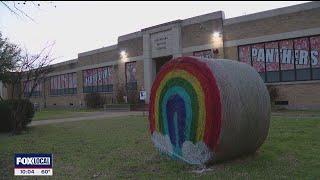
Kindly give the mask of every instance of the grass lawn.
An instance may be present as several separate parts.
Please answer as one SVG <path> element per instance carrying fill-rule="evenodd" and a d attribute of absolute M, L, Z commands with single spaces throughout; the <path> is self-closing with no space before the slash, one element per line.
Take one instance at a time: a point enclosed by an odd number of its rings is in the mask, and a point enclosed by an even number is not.
<path fill-rule="evenodd" d="M 256 179 L 320 179 L 320 119 L 308 119 L 272 118 L 269 136 L 259 151 L 254 155 L 210 166 L 214 170 L 199 174 L 193 172 L 197 167 L 185 164 L 179 161 L 174 161 L 158 153 L 152 145 L 148 129 L 147 118 L 130 116 L 126 118 L 117 118 L 106 120 L 83 121 L 33 127 L 25 134 L 11 137 L 7 134 L 0 134 L 0 179 L 9 179 L 13 177 L 14 153 L 53 153 L 54 158 L 53 179 L 87 179 L 91 178 L 106 179 L 124 178 L 147 179 L 153 178 L 188 179 L 199 177 L 205 179 L 219 178 Z"/>
<path fill-rule="evenodd" d="M 44 109 L 40 111 L 36 111 L 33 120 L 37 120 L 54 119 L 66 118 L 75 117 L 80 117 L 86 115 L 87 115 L 91 112 L 97 111 L 98 110 L 90 109 Z"/>
<path fill-rule="evenodd" d="M 310 116 L 310 117 L 315 116 L 320 116 L 320 110 L 276 110 L 272 112 L 275 114 L 281 114 L 283 116 Z"/>

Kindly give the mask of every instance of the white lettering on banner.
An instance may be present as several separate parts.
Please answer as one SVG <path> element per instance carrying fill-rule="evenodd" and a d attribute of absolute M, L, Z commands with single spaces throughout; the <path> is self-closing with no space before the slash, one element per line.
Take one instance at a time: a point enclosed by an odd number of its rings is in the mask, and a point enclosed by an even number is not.
<path fill-rule="evenodd" d="M 251 44 L 240 46 L 238 46 L 238 55 L 239 61 L 244 62 L 251 65 L 260 73 L 267 71 L 268 72 L 279 72 L 279 70 L 286 71 L 298 70 L 303 69 L 309 69 L 311 68 L 316 69 L 320 68 L 320 35 L 310 37 L 301 37 L 293 39 L 287 39 L 270 42 L 263 42 L 256 44 Z M 299 80 L 303 72 L 306 75 L 309 74 L 301 71 L 300 71 L 298 72 L 301 73 L 296 75 Z M 272 74 L 269 76 L 264 76 L 267 78 L 271 77 L 270 81 L 276 74 Z M 318 70 L 314 71 L 317 72 Z"/>
<path fill-rule="evenodd" d="M 318 51 L 311 51 L 311 61 L 312 65 L 317 65 L 318 63 L 318 55 L 319 55 Z"/>
<path fill-rule="evenodd" d="M 264 58 L 265 60 L 264 55 L 264 49 L 259 49 L 258 52 L 258 56 L 257 61 L 264 62 Z"/>
<path fill-rule="evenodd" d="M 275 59 L 275 62 L 279 62 L 279 55 L 278 57 L 279 52 L 278 49 L 273 48 L 271 49 L 266 49 L 266 62 L 272 63 Z"/>
<path fill-rule="evenodd" d="M 258 50 L 256 48 L 252 48 L 252 57 L 257 57 L 258 53 Z"/>
<path fill-rule="evenodd" d="M 308 59 L 309 61 L 309 52 L 306 50 L 297 50 L 293 51 L 292 49 L 280 49 L 281 64 L 294 64 L 294 56 L 295 58 L 296 64 L 301 65 L 307 65 L 309 64 Z M 251 52 L 252 56 L 252 58 L 259 62 L 264 62 L 264 59 L 266 59 L 266 62 L 269 63 L 275 62 L 279 62 L 279 58 L 278 53 L 279 55 L 279 50 L 277 49 L 266 49 L 266 53 L 264 55 L 264 49 L 262 49 L 252 48 Z M 319 61 L 318 62 L 319 52 L 317 51 L 311 51 L 311 59 L 312 65 L 316 65 Z M 293 52 L 295 53 L 293 56 Z M 266 58 L 263 57 L 266 56 Z"/>
<path fill-rule="evenodd" d="M 305 65 L 309 64 L 308 63 L 308 52 L 305 50 L 296 50 L 295 53 L 296 60 L 296 64 Z"/>
<path fill-rule="evenodd" d="M 280 52 L 282 55 L 281 58 L 282 56 L 282 62 L 280 63 L 287 64 L 293 64 L 292 51 L 291 49 L 281 49 Z M 282 50 L 282 53 L 281 52 Z"/>

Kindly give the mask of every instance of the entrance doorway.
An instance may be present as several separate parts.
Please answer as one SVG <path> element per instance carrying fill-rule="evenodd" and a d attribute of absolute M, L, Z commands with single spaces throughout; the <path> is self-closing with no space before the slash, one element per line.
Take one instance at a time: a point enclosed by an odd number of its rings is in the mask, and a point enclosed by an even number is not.
<path fill-rule="evenodd" d="M 171 54 L 170 56 L 166 56 L 155 58 L 152 59 L 155 61 L 156 67 L 156 74 L 160 71 L 161 67 L 167 62 L 172 59 L 173 56 Z"/>

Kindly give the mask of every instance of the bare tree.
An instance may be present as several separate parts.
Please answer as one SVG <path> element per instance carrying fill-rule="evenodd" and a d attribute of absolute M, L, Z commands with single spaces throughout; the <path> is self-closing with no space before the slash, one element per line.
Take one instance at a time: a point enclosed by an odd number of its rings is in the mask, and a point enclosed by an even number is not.
<path fill-rule="evenodd" d="M 48 5 L 52 7 L 56 8 L 56 5 L 51 1 L 46 2 L 32 1 L 0 1 L 0 4 L 10 11 L 11 13 L 20 18 L 22 18 L 24 17 L 34 22 L 36 21 L 24 10 L 28 7 L 32 7 L 38 9 L 44 4 Z"/>
<path fill-rule="evenodd" d="M 20 56 L 21 50 L 18 46 L 9 42 L 7 38 L 3 38 L 1 31 L 0 34 L 0 81 L 3 82 L 7 82 L 11 77 L 9 72 L 13 70 L 15 66 L 16 63 L 15 63 Z M 3 99 L 0 94 L 0 101 L 3 101 Z"/>
<path fill-rule="evenodd" d="M 10 82 L 6 82 L 11 84 L 13 93 L 12 96 L 13 99 L 21 100 L 24 99 L 30 99 L 34 93 L 35 89 L 38 85 L 44 84 L 46 78 L 48 74 L 52 71 L 52 67 L 50 65 L 53 60 L 54 60 L 51 55 L 52 50 L 54 43 L 50 43 L 41 50 L 38 54 L 30 55 L 26 49 L 17 61 L 13 72 L 7 72 L 11 74 Z M 16 108 L 13 109 L 14 130 L 13 131 L 14 134 L 21 132 L 23 128 L 23 114 L 19 112 L 24 112 L 26 105 L 25 101 L 17 101 L 22 103 L 18 103 Z M 25 82 L 33 82 L 31 89 L 27 91 L 27 86 Z"/>

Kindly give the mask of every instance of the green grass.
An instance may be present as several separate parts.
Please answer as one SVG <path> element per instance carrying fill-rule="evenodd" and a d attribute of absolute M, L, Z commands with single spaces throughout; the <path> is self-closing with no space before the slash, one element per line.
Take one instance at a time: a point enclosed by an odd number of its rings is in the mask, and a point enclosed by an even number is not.
<path fill-rule="evenodd" d="M 277 114 L 281 113 L 282 115 L 289 116 L 320 116 L 320 110 L 275 110 L 272 112 Z"/>
<path fill-rule="evenodd" d="M 200 174 L 192 173 L 197 167 L 173 160 L 159 154 L 152 145 L 148 129 L 148 123 L 147 118 L 133 117 L 117 118 L 105 120 L 83 121 L 42 126 L 32 127 L 24 134 L 16 136 L 11 136 L 7 134 L 0 134 L 0 179 L 9 179 L 13 177 L 13 161 L 14 153 L 53 153 L 54 159 L 54 179 L 89 179 L 95 177 L 101 179 L 131 178 L 138 179 L 164 178 L 169 179 L 191 179 L 195 178 L 212 179 L 287 179 L 320 179 L 320 119 L 301 119 L 297 120 L 286 118 L 272 118 L 269 136 L 261 148 L 255 155 L 240 158 L 211 166 L 213 170 Z"/>
<path fill-rule="evenodd" d="M 44 110 L 36 111 L 33 120 L 39 120 L 56 119 L 64 118 L 77 117 L 81 117 L 81 116 L 89 114 L 88 112 L 93 112 L 98 110 L 90 109 L 42 109 Z"/>

